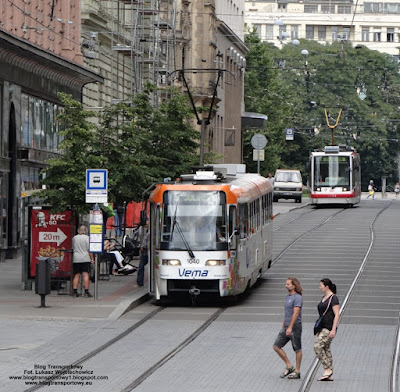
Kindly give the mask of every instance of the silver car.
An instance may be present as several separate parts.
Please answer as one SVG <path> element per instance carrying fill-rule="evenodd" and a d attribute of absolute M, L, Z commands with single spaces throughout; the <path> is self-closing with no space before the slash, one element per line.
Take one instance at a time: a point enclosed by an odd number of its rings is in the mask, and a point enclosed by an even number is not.
<path fill-rule="evenodd" d="M 301 204 L 303 186 L 302 182 L 302 178 L 301 174 L 299 170 L 282 169 L 278 169 L 275 174 L 273 201 L 277 201 L 281 198 L 286 199 L 294 199 Z"/>

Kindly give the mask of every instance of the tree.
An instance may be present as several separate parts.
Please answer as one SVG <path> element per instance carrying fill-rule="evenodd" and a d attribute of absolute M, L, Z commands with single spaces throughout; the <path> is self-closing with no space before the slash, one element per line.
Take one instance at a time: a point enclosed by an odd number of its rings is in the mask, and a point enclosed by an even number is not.
<path fill-rule="evenodd" d="M 89 207 L 85 202 L 85 183 L 86 169 L 91 168 L 101 168 L 101 158 L 96 153 L 95 145 L 97 141 L 95 132 L 95 127 L 89 118 L 94 117 L 95 113 L 83 110 L 82 104 L 80 102 L 73 100 L 71 96 L 66 94 L 59 94 L 64 110 L 58 119 L 61 123 L 61 127 L 60 135 L 62 139 L 59 145 L 60 157 L 48 160 L 48 166 L 44 171 L 44 178 L 42 183 L 47 188 L 41 191 L 37 194 L 48 201 L 52 206 L 54 210 L 60 211 L 70 208 L 78 213 L 84 213 L 88 211 Z"/>
<path fill-rule="evenodd" d="M 110 193 L 112 200 L 118 203 L 125 201 L 140 200 L 143 192 L 148 186 L 167 177 L 175 178 L 195 164 L 198 160 L 196 153 L 198 145 L 196 141 L 199 136 L 192 124 L 191 120 L 193 116 L 187 97 L 179 93 L 178 89 L 172 88 L 165 92 L 169 96 L 157 108 L 153 107 L 151 96 L 154 92 L 154 86 L 148 85 L 143 93 L 136 96 L 129 102 L 123 102 L 108 108 L 103 115 L 98 133 L 98 138 L 103 140 L 99 154 L 105 158 L 104 163 L 109 170 L 110 182 Z"/>
<path fill-rule="evenodd" d="M 356 148 L 360 153 L 362 161 L 363 183 L 366 185 L 370 178 L 378 179 L 382 176 L 394 176 L 396 172 L 396 160 L 399 147 L 399 134 L 400 78 L 397 65 L 391 56 L 370 50 L 362 46 L 353 47 L 348 42 L 336 42 L 330 45 L 322 45 L 314 41 L 300 40 L 300 47 L 288 43 L 280 50 L 270 45 L 249 42 L 251 65 L 249 71 L 254 74 L 247 80 L 246 91 L 252 91 L 253 100 L 265 104 L 263 111 L 268 114 L 276 112 L 281 116 L 276 134 L 284 135 L 284 127 L 295 128 L 295 142 L 290 141 L 278 143 L 278 155 L 281 166 L 304 168 L 311 150 L 331 144 L 331 131 L 324 116 L 327 110 L 329 124 L 335 124 L 341 107 L 342 111 L 338 126 L 334 131 L 335 144 L 348 144 Z M 272 102 L 265 100 L 264 93 L 259 90 L 260 84 L 268 84 L 269 88 L 279 86 L 277 93 L 283 99 Z M 302 56 L 300 49 L 307 49 L 309 56 Z M 292 110 L 285 110 L 289 102 Z M 281 84 L 285 84 L 285 89 L 281 91 Z M 270 57 L 266 63 L 265 55 Z M 275 71 L 274 78 L 269 77 Z"/>
<path fill-rule="evenodd" d="M 285 129 L 292 124 L 287 119 L 292 117 L 294 109 L 291 103 L 291 98 L 290 87 L 279 76 L 279 66 L 276 65 L 275 60 L 279 53 L 279 50 L 271 44 L 262 43 L 254 30 L 247 36 L 245 41 L 250 50 L 246 57 L 247 63 L 245 78 L 245 103 L 246 111 L 251 112 L 256 112 L 267 115 L 268 119 L 266 129 L 249 130 L 244 132 L 244 160 L 249 171 L 255 171 L 256 164 L 252 159 L 252 148 L 250 144 L 250 139 L 255 133 L 259 133 L 263 134 L 267 137 L 268 143 L 265 149 L 265 162 L 260 164 L 261 173 L 265 175 L 270 171 L 274 171 L 278 168 L 286 165 L 283 154 L 291 155 L 298 149 L 298 145 L 294 144 L 285 145 Z"/>
<path fill-rule="evenodd" d="M 74 100 L 69 95 L 59 94 L 65 110 L 59 119 L 63 125 L 63 129 L 60 133 L 63 139 L 60 144 L 60 157 L 48 161 L 49 166 L 45 170 L 44 184 L 47 188 L 39 192 L 39 196 L 44 198 L 57 210 L 71 208 L 79 213 L 86 213 L 91 207 L 85 203 L 85 179 L 86 169 L 108 169 L 108 200 L 117 204 L 141 200 L 142 194 L 152 183 L 161 181 L 166 177 L 175 178 L 198 161 L 197 148 L 198 133 L 192 125 L 191 108 L 185 96 L 180 94 L 176 88 L 167 90 L 168 98 L 156 108 L 152 105 L 152 95 L 155 91 L 153 86 L 148 85 L 144 92 L 131 100 L 107 107 L 100 118 L 100 125 L 96 126 L 88 120 L 96 114 L 83 109 L 82 104 Z"/>

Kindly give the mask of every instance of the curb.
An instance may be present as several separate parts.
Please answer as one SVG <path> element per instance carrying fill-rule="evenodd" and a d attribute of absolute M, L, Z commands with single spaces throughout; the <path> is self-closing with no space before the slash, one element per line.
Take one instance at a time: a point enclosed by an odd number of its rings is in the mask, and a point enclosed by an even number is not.
<path fill-rule="evenodd" d="M 132 295 L 132 297 L 126 299 L 119 304 L 112 312 L 107 318 L 107 320 L 114 321 L 116 321 L 126 313 L 131 310 L 137 307 L 143 303 L 146 302 L 152 298 L 152 297 L 149 292 L 143 292 L 140 294 Z"/>

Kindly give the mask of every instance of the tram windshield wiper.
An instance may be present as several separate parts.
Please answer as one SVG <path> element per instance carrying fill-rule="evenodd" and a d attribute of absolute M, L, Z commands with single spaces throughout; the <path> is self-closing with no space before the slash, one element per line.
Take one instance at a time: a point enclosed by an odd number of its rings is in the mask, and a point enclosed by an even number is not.
<path fill-rule="evenodd" d="M 195 258 L 195 256 L 188 242 L 185 237 L 179 224 L 176 218 L 178 204 L 176 204 L 171 231 L 170 240 L 172 241 L 175 228 L 176 227 L 178 232 L 181 237 L 184 244 L 191 258 Z"/>
<path fill-rule="evenodd" d="M 186 248 L 188 252 L 190 257 L 193 259 L 195 258 L 195 256 L 190 246 L 183 233 L 178 221 L 175 220 L 174 225 L 175 228 L 176 226 L 178 233 L 179 233 Z"/>

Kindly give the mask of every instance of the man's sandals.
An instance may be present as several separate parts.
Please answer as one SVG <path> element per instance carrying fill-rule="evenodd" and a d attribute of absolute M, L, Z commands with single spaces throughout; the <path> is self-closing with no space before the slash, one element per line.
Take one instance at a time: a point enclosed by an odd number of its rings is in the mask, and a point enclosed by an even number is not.
<path fill-rule="evenodd" d="M 285 370 L 280 377 L 283 378 L 287 377 L 289 379 L 300 379 L 300 372 L 296 372 L 294 367 L 292 366 L 288 367 L 287 366 Z"/>

